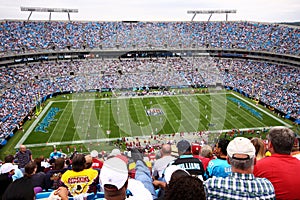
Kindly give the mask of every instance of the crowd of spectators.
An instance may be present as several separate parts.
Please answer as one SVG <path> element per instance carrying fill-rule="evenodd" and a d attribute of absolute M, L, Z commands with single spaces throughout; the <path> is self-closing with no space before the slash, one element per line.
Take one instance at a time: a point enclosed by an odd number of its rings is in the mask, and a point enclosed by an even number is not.
<path fill-rule="evenodd" d="M 296 27 L 276 24 L 272 24 L 253 22 L 153 22 L 139 22 L 135 23 L 117 22 L 91 22 L 37 21 L 2 21 L 0 24 L 0 51 L 4 54 L 14 52 L 69 49 L 102 48 L 130 48 L 135 46 L 137 48 L 163 48 L 167 46 L 169 48 L 176 48 L 180 47 L 184 48 L 193 46 L 229 49 L 233 48 L 249 50 L 274 52 L 284 54 L 299 55 L 300 51 L 299 43 L 299 37 L 300 29 Z"/>
<path fill-rule="evenodd" d="M 278 110 L 295 118 L 299 118 L 299 103 L 300 73 L 297 67 L 284 66 L 273 64 L 251 61 L 225 59 L 199 58 L 188 58 L 171 57 L 167 58 L 141 59 L 126 59 L 122 60 L 114 59 L 101 59 L 32 63 L 34 64 L 12 66 L 0 69 L 0 88 L 2 92 L 0 99 L 0 138 L 7 138 L 15 128 L 21 128 L 23 119 L 28 116 L 34 107 L 42 101 L 46 96 L 59 92 L 78 92 L 106 88 L 114 90 L 125 88 L 155 87 L 167 86 L 176 87 L 196 85 L 215 85 L 219 83 L 226 86 L 236 89 L 258 99 L 266 104 Z"/>
<path fill-rule="evenodd" d="M 45 197 L 52 199 L 59 195 L 61 199 L 104 199 L 108 200 L 135 199 L 149 200 L 162 199 L 242 199 L 295 199 L 299 197 L 297 189 L 300 185 L 299 179 L 295 178 L 300 171 L 300 160 L 291 153 L 295 146 L 299 152 L 299 142 L 292 130 L 284 127 L 272 127 L 268 133 L 267 140 L 263 141 L 265 156 L 257 161 L 256 156 L 261 149 L 256 148 L 256 143 L 247 138 L 238 136 L 229 141 L 225 138 L 220 138 L 211 146 L 204 143 L 197 143 L 193 140 L 189 141 L 182 135 L 176 146 L 168 143 L 164 143 L 154 149 L 155 159 L 149 160 L 150 153 L 136 146 L 128 148 L 124 152 L 118 148 L 104 154 L 99 153 L 95 150 L 83 154 L 75 151 L 68 155 L 59 153 L 57 157 L 37 157 L 27 160 L 24 167 L 14 164 L 20 161 L 24 164 L 24 160 L 19 158 L 18 153 L 14 156 L 9 154 L 5 158 L 5 163 L 0 166 L 0 196 L 4 199 L 17 199 L 22 195 L 30 199 Z M 22 153 L 25 149 L 31 156 L 31 151 L 22 144 Z M 17 171 L 24 170 L 22 174 L 12 179 Z M 267 149 L 271 155 L 266 156 Z M 200 140 L 199 135 L 193 138 Z M 274 164 L 280 165 L 274 168 Z M 262 140 L 257 138 L 253 139 Z"/>
<path fill-rule="evenodd" d="M 219 69 L 224 72 L 222 75 L 225 86 L 229 86 L 245 93 L 249 95 L 249 97 L 253 97 L 274 108 L 297 119 L 300 115 L 300 105 L 298 100 L 300 92 L 300 72 L 299 68 L 262 62 L 248 61 L 238 61 L 226 60 L 222 59 L 218 64 Z"/>

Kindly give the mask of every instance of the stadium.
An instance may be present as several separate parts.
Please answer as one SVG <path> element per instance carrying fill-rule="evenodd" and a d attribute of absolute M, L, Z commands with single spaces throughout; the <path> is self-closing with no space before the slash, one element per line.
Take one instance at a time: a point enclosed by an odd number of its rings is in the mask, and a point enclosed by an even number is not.
<path fill-rule="evenodd" d="M 1 151 L 5 154 L 14 152 L 20 144 L 25 144 L 35 151 L 49 154 L 55 145 L 63 149 L 78 148 L 85 152 L 95 148 L 100 151 L 113 148 L 115 141 L 140 138 L 146 144 L 156 135 L 167 141 L 184 133 L 195 137 L 190 140 L 199 141 L 204 140 L 212 145 L 221 134 L 232 132 L 264 132 L 273 126 L 286 126 L 298 131 L 299 117 L 299 68 L 300 58 L 299 27 L 291 25 L 240 21 L 202 21 L 154 22 L 132 21 L 107 22 L 53 21 L 30 21 L 6 20 L 1 22 L 0 58 L 1 70 Z M 206 138 L 197 138 L 200 133 L 205 133 Z"/>

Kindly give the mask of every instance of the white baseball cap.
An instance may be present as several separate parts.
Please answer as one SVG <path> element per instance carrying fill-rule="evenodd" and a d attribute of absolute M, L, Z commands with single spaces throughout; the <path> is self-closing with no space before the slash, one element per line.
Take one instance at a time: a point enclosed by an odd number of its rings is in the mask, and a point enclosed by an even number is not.
<path fill-rule="evenodd" d="M 237 137 L 230 141 L 230 142 L 227 147 L 227 153 L 229 157 L 237 159 L 241 159 L 239 158 L 237 158 L 233 155 L 237 154 L 241 154 L 248 155 L 249 157 L 249 158 L 253 158 L 255 155 L 255 148 L 254 146 L 249 139 L 242 137 Z M 247 159 L 249 159 L 248 158 L 244 158 Z"/>
<path fill-rule="evenodd" d="M 93 152 L 92 150 L 90 154 L 93 158 L 98 157 L 98 152 L 96 150 L 93 150 Z"/>
<path fill-rule="evenodd" d="M 169 184 L 169 183 L 171 179 L 172 174 L 176 171 L 179 170 L 181 170 L 185 172 L 189 175 L 189 174 L 190 173 L 185 170 L 181 168 L 177 165 L 171 165 L 167 167 L 164 172 L 164 177 L 167 184 Z"/>
<path fill-rule="evenodd" d="M 121 151 L 118 149 L 113 149 L 109 155 L 108 157 L 117 156 L 117 155 L 121 155 Z"/>
<path fill-rule="evenodd" d="M 114 157 L 105 161 L 101 170 L 100 175 L 100 181 L 103 188 L 104 188 L 106 184 L 112 185 L 117 187 L 119 191 L 125 184 L 128 178 L 128 170 L 127 165 L 124 161 L 119 158 L 115 157 Z"/>
<path fill-rule="evenodd" d="M 2 165 L 0 169 L 0 173 L 3 174 L 7 173 L 15 169 L 14 165 L 11 163 L 6 163 Z"/>

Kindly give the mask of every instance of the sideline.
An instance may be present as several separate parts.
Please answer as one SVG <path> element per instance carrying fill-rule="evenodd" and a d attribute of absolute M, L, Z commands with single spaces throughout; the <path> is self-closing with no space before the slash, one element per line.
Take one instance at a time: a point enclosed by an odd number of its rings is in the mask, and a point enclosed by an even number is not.
<path fill-rule="evenodd" d="M 58 145 L 65 145 L 70 144 L 68 145 L 77 144 L 82 144 L 94 142 L 105 142 L 114 141 L 118 139 L 122 140 L 122 137 L 118 137 L 120 138 L 106 138 L 96 139 L 82 140 L 70 141 L 58 142 L 42 143 L 30 144 L 26 144 L 26 147 L 40 147 Z M 134 140 L 137 137 L 142 140 L 151 138 L 151 135 L 143 135 L 141 136 L 125 137 L 126 141 L 128 139 Z M 247 128 L 237 129 L 241 131 L 256 130 L 262 130 L 271 128 L 269 127 L 254 127 L 252 128 Z M 219 130 L 209 131 L 205 131 L 205 133 L 209 134 L 216 133 L 220 133 L 232 131 L 232 129 L 227 129 L 229 130 Z M 176 133 L 175 135 L 179 138 L 181 138 L 180 133 Z M 197 137 L 199 136 L 194 135 L 191 137 Z"/>
<path fill-rule="evenodd" d="M 238 98 L 247 103 L 256 109 L 260 110 L 260 111 L 274 119 L 279 122 L 285 125 L 286 127 L 291 128 L 292 126 L 278 118 L 269 113 L 261 108 L 256 106 L 251 102 L 250 102 L 247 100 L 241 97 L 234 93 L 230 93 L 233 95 Z"/>
<path fill-rule="evenodd" d="M 51 106 L 53 102 L 51 100 L 42 111 L 36 119 L 33 120 L 35 120 L 27 130 L 25 133 L 16 145 L 15 148 L 16 149 L 20 147 L 20 145 L 24 143 L 24 142 L 36 126 L 44 115 L 48 110 L 50 106 Z"/>

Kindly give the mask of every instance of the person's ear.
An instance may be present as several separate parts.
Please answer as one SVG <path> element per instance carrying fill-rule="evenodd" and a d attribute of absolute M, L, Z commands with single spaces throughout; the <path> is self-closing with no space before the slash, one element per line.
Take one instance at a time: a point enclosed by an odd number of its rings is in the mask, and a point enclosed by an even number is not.
<path fill-rule="evenodd" d="M 273 146 L 272 142 L 269 141 L 268 143 L 267 150 L 271 152 L 272 154 Z"/>
<path fill-rule="evenodd" d="M 230 163 L 231 165 L 229 157 L 227 156 L 226 155 L 226 159 L 229 165 Z"/>

